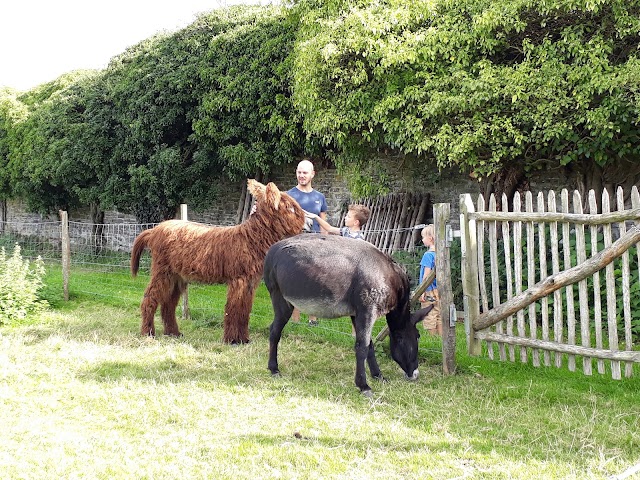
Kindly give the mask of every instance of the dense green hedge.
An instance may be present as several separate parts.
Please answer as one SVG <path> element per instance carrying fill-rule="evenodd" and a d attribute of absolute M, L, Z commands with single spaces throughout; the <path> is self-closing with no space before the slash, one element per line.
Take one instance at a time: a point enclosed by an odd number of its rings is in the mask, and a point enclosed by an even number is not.
<path fill-rule="evenodd" d="M 180 202 L 203 207 L 215 200 L 220 180 L 252 176 L 307 155 L 333 162 L 353 181 L 354 193 L 371 194 L 386 187 L 382 178 L 371 175 L 373 152 L 388 150 L 405 155 L 404 164 L 453 166 L 485 180 L 515 166 L 524 171 L 562 166 L 581 172 L 586 183 L 613 184 L 640 179 L 638 126 L 640 106 L 640 2 L 624 0 L 447 0 L 437 1 L 301 0 L 288 7 L 237 7 L 212 11 L 177 33 L 153 36 L 113 58 L 108 67 L 100 72 L 72 72 L 28 92 L 0 89 L 0 198 L 24 197 L 33 209 L 45 212 L 90 203 L 98 210 L 114 207 L 137 215 L 140 221 L 155 221 L 169 216 Z"/>

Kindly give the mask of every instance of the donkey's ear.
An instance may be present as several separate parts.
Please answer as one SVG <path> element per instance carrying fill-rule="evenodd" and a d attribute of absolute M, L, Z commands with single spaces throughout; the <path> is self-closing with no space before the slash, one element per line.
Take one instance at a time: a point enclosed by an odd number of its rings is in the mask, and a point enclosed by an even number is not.
<path fill-rule="evenodd" d="M 279 190 L 275 184 L 271 182 L 269 182 L 266 187 L 266 198 L 267 202 L 273 205 L 274 210 L 278 210 L 281 198 L 281 194 Z"/>
<path fill-rule="evenodd" d="M 263 184 L 259 182 L 254 179 L 247 179 L 247 186 L 249 193 L 257 199 L 260 200 L 264 198 L 266 192 L 266 188 Z"/>
<path fill-rule="evenodd" d="M 411 315 L 411 322 L 414 326 L 415 325 L 421 321 L 434 307 L 434 304 L 429 306 L 421 309 L 417 311 Z"/>

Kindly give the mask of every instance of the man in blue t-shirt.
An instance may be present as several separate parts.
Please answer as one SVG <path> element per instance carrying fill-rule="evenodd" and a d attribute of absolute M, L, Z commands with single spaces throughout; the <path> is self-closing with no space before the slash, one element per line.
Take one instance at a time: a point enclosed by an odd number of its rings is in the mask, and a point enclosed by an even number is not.
<path fill-rule="evenodd" d="M 302 209 L 306 211 L 318 215 L 321 219 L 326 219 L 327 211 L 327 203 L 324 195 L 312 188 L 312 180 L 315 175 L 314 165 L 308 159 L 304 159 L 297 165 L 296 174 L 298 184 L 287 192 L 293 198 L 297 201 Z M 300 316 L 300 311 L 295 307 L 291 318 L 294 323 L 299 322 Z M 312 230 L 315 233 L 321 233 L 321 228 L 317 221 L 313 219 Z M 318 325 L 317 317 L 309 316 L 309 325 L 314 326 Z"/>
<path fill-rule="evenodd" d="M 298 184 L 287 192 L 292 197 L 297 201 L 302 209 L 310 213 L 318 215 L 323 219 L 326 219 L 327 203 L 324 195 L 318 191 L 313 189 L 312 183 L 315 173 L 313 165 L 310 161 L 305 159 L 300 162 L 297 167 L 296 174 Z M 313 220 L 312 230 L 317 233 L 321 231 L 321 228 L 317 221 Z"/>

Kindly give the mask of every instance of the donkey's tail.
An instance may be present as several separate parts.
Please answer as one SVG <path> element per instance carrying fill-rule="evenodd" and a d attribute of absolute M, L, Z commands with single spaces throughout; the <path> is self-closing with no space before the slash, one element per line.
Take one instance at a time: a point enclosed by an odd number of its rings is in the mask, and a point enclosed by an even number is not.
<path fill-rule="evenodd" d="M 130 265 L 131 273 L 134 278 L 137 274 L 139 269 L 140 258 L 144 250 L 147 246 L 148 242 L 148 238 L 152 231 L 152 229 L 148 229 L 140 233 L 135 239 L 132 247 Z"/>

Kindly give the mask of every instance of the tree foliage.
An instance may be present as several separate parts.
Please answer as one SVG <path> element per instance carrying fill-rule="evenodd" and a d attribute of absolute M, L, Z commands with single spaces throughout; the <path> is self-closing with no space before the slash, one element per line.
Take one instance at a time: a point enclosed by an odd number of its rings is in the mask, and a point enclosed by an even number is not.
<path fill-rule="evenodd" d="M 440 167 L 453 165 L 482 177 L 492 175 L 514 162 L 530 169 L 548 166 L 589 163 L 604 167 L 625 158 L 637 164 L 640 144 L 638 140 L 638 45 L 640 41 L 640 7 L 638 1 L 546 0 L 460 0 L 404 2 L 400 0 L 381 2 L 345 2 L 337 12 L 334 4 L 324 10 L 312 9 L 294 66 L 296 104 L 302 111 L 307 131 L 320 137 L 325 144 L 339 144 L 347 163 L 357 150 L 391 147 L 421 159 L 434 158 Z"/>
<path fill-rule="evenodd" d="M 28 92 L 0 91 L 0 199 L 23 197 L 32 209 L 47 212 L 89 204 L 100 209 L 113 208 L 136 214 L 141 221 L 157 221 L 171 216 L 182 201 L 202 209 L 216 199 L 219 181 L 264 173 L 304 155 L 331 159 L 353 182 L 356 194 L 372 194 L 385 187 L 385 177 L 375 173 L 377 151 L 392 151 L 417 168 L 428 166 L 455 167 L 481 178 L 495 179 L 506 172 L 550 168 L 572 169 L 590 186 L 640 182 L 640 140 L 638 130 L 640 103 L 640 1 L 615 0 L 346 0 L 299 0 L 289 7 L 235 7 L 207 12 L 183 30 L 152 36 L 120 54 L 101 72 L 72 72 Z"/>
<path fill-rule="evenodd" d="M 86 87 L 85 79 L 91 79 L 95 72 L 80 71 L 65 75 L 54 81 L 43 85 L 19 97 L 24 102 L 23 114 L 17 117 L 9 136 L 10 150 L 7 156 L 7 170 L 13 195 L 23 198 L 34 211 L 51 211 L 57 208 L 71 208 L 79 206 L 78 198 L 74 191 L 76 184 L 82 181 L 83 174 L 79 171 L 72 158 L 78 137 L 79 130 L 83 124 L 82 112 L 83 108 L 82 90 Z"/>
<path fill-rule="evenodd" d="M 231 177 L 253 175 L 258 171 L 267 172 L 274 166 L 293 161 L 291 157 L 309 150 L 313 147 L 306 139 L 301 128 L 299 116 L 292 106 L 290 95 L 290 54 L 294 46 L 296 31 L 295 17 L 287 10 L 270 6 L 270 8 L 233 9 L 211 17 L 224 17 L 227 27 L 212 38 L 200 74 L 206 90 L 199 106 L 195 123 L 196 138 L 201 148 L 216 156 L 223 170 Z"/>
<path fill-rule="evenodd" d="M 9 198 L 13 195 L 13 189 L 11 186 L 11 174 L 9 168 L 9 158 L 11 153 L 14 148 L 14 141 L 16 125 L 19 121 L 27 115 L 27 107 L 17 99 L 19 92 L 3 87 L 0 91 L 0 200 L 5 200 Z"/>

